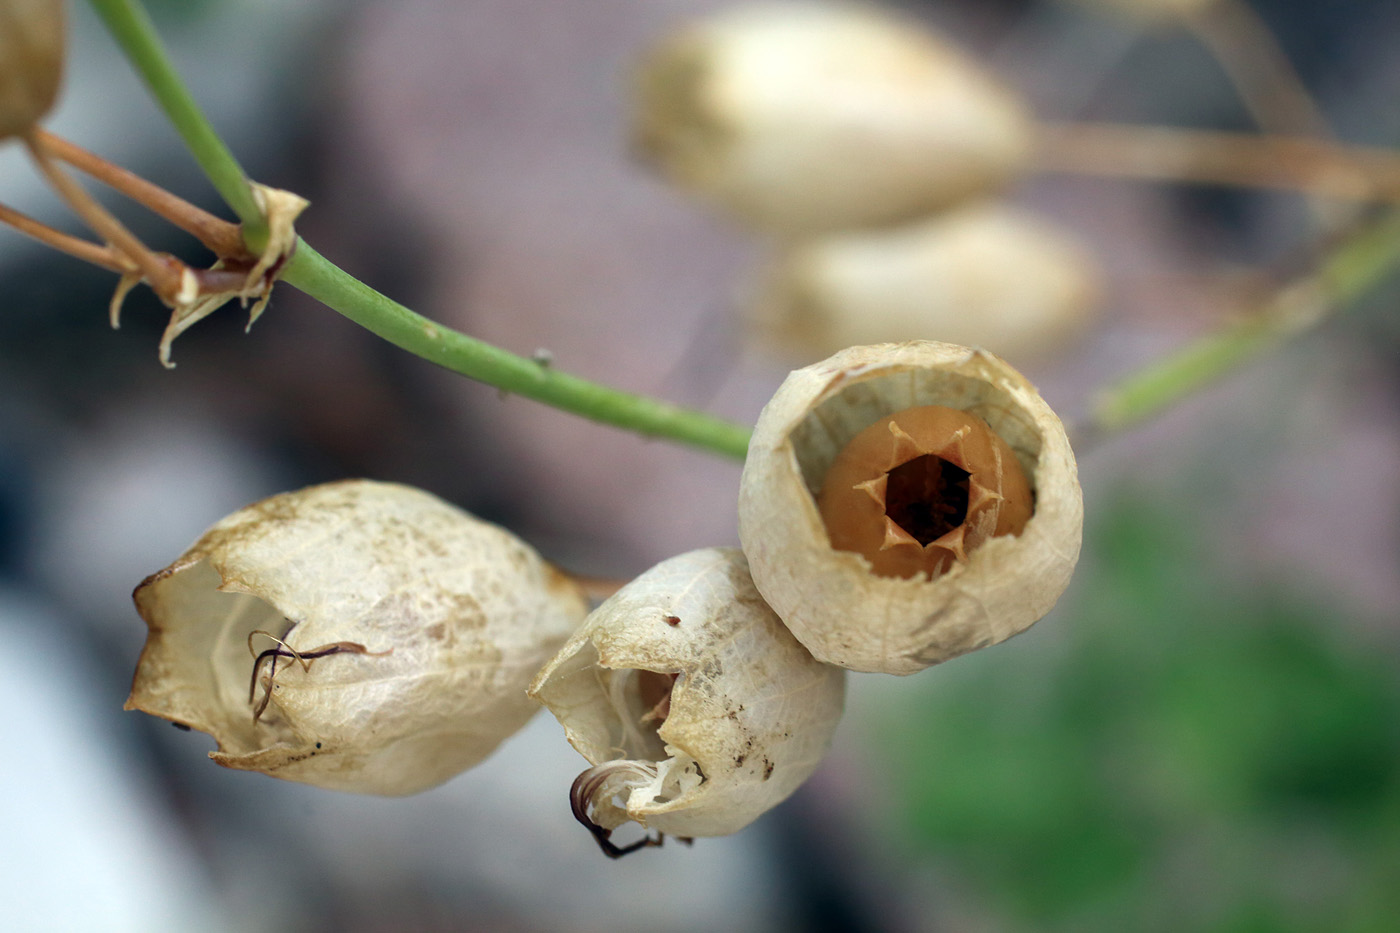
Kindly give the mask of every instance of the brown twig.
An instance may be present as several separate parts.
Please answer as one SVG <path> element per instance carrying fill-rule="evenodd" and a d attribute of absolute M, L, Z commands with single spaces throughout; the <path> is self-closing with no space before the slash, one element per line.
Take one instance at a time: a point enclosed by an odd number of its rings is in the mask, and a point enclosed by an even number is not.
<path fill-rule="evenodd" d="M 89 227 L 132 263 L 156 292 L 164 299 L 170 300 L 178 293 L 181 282 L 181 264 L 155 254 L 61 169 L 39 136 L 31 132 L 24 135 L 23 140 L 37 167 L 65 201 Z"/>
<path fill-rule="evenodd" d="M 1201 8 L 1183 13 L 1187 25 L 1210 51 L 1230 79 L 1241 99 L 1261 129 L 1269 133 L 1299 134 L 1326 137 L 1331 135 L 1326 120 L 1289 60 L 1280 48 L 1272 32 L 1245 0 L 1217 0 Z"/>
<path fill-rule="evenodd" d="M 1303 137 L 1265 136 L 1159 127 L 1086 123 L 1061 124 L 1047 123 L 1040 125 L 1036 169 L 1050 173 L 1111 175 L 1143 179 L 1293 190 L 1343 201 L 1381 201 L 1400 204 L 1400 153 L 1383 149 L 1340 145 L 1328 141 Z"/>
<path fill-rule="evenodd" d="M 60 231 L 0 203 L 0 223 L 6 224 L 44 244 L 79 259 L 120 274 L 132 271 L 132 265 L 123 261 L 120 255 L 112 247 L 93 243 Z"/>
<path fill-rule="evenodd" d="M 145 207 L 164 219 L 194 236 L 215 254 L 224 259 L 253 258 L 246 248 L 239 225 L 217 217 L 132 172 L 41 128 L 36 128 L 34 135 L 52 156 L 70 165 Z"/>

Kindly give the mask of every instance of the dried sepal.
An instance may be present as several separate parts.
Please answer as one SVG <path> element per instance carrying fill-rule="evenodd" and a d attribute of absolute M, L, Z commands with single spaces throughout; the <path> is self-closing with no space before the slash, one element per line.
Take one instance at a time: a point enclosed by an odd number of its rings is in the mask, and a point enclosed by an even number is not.
<path fill-rule="evenodd" d="M 211 267 L 211 272 L 227 272 L 228 287 L 209 290 L 194 269 L 182 266 L 179 290 L 174 295 L 161 297 L 171 309 L 171 316 L 160 340 L 158 355 L 163 367 L 174 368 L 171 353 L 174 339 L 230 301 L 237 300 L 245 307 L 252 301 L 247 328 L 251 328 L 267 306 L 273 287 L 296 248 L 297 240 L 294 223 L 310 202 L 295 193 L 249 182 L 254 199 L 268 222 L 268 240 L 260 255 L 250 260 L 220 260 Z M 127 294 L 141 279 L 140 273 L 128 273 L 120 280 L 109 306 L 109 320 L 114 329 L 119 327 L 121 306 Z"/>
<path fill-rule="evenodd" d="M 514 536 L 417 489 L 391 484 L 349 480 L 276 496 L 240 510 L 212 527 L 173 564 L 142 582 L 133 597 L 150 630 L 126 705 L 211 734 L 219 744 L 211 756 L 218 764 L 344 791 L 398 795 L 424 790 L 477 763 L 528 720 L 536 709 L 523 692 L 534 672 L 580 622 L 588 607 L 578 588 Z"/>
<path fill-rule="evenodd" d="M 709 200 L 758 230 L 788 236 L 885 224 L 939 210 L 968 197 L 1000 187 L 1023 168 L 1030 148 L 1030 120 L 1020 101 L 979 68 L 973 60 L 915 24 L 868 5 L 765 3 L 736 7 L 690 25 L 664 40 L 647 56 L 637 75 L 633 134 L 639 152 L 673 182 Z"/>
<path fill-rule="evenodd" d="M 745 308 L 749 328 L 762 342 L 782 352 L 807 359 L 829 355 L 845 347 L 906 340 L 936 334 L 946 342 L 984 347 L 1006 358 L 1023 359 L 1052 352 L 1083 331 L 1097 309 L 1104 277 L 1089 250 L 1045 217 L 1000 203 L 978 203 L 895 227 L 831 234 L 785 245 L 764 268 Z"/>
<path fill-rule="evenodd" d="M 629 819 L 656 833 L 682 837 L 715 836 L 735 832 L 790 795 L 814 770 L 833 734 L 844 700 L 844 671 L 816 661 L 792 636 L 755 590 L 741 551 L 713 547 L 674 557 L 645 572 L 603 603 L 537 676 L 529 691 L 559 719 L 571 744 L 594 766 L 581 774 L 570 793 L 574 811 L 613 855 L 619 854 L 607 837 Z"/>
<path fill-rule="evenodd" d="M 797 637 L 820 660 L 858 670 L 906 674 L 1019 633 L 1047 613 L 1068 584 L 1079 553 L 1082 530 L 1082 500 L 1074 458 L 1061 422 L 1028 381 L 1002 360 L 982 351 L 934 341 L 851 348 L 791 374 L 759 416 L 741 481 L 739 512 L 740 537 L 759 591 Z M 987 535 L 936 574 L 921 566 L 908 576 L 878 574 L 863 554 L 834 547 L 816 501 L 842 451 L 863 432 L 898 412 L 931 405 L 962 412 L 986 424 L 1014 458 L 1029 486 L 1032 511 L 1019 532 Z M 887 515 L 867 515 L 883 533 Z"/>
<path fill-rule="evenodd" d="M 66 35 L 63 0 L 5 0 L 0 6 L 0 140 L 25 133 L 38 123 L 54 105 L 62 80 Z"/>

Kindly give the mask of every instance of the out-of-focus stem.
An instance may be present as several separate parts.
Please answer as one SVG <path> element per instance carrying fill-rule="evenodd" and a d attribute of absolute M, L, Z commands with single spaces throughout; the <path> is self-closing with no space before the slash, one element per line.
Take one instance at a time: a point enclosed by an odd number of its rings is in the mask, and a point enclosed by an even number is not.
<path fill-rule="evenodd" d="M 1045 123 L 1039 129 L 1036 169 L 1047 173 L 1112 175 L 1139 179 L 1295 190 L 1336 200 L 1400 202 L 1400 153 L 1385 149 L 1347 146 L 1324 140 L 1302 137 L 1260 136 L 1159 127 L 1088 123 L 1078 124 Z"/>
<path fill-rule="evenodd" d="M 1263 308 L 1195 341 L 1165 359 L 1145 367 L 1099 393 L 1087 428 L 1091 437 L 1126 429 L 1152 416 L 1231 371 L 1281 341 L 1309 329 L 1365 293 L 1400 264 L 1400 209 L 1358 229 L 1332 249 L 1316 270 L 1279 290 Z"/>
<path fill-rule="evenodd" d="M 87 262 L 120 274 L 125 274 L 131 270 L 111 247 L 93 243 L 55 229 L 5 205 L 0 204 L 0 223 L 6 224 L 48 246 Z"/>
<path fill-rule="evenodd" d="M 1183 15 L 1187 24 L 1220 64 L 1261 129 L 1269 133 L 1300 134 L 1326 137 L 1331 135 L 1325 119 L 1288 58 L 1279 47 L 1273 33 L 1245 0 L 1216 0 L 1202 8 L 1188 11 Z"/>

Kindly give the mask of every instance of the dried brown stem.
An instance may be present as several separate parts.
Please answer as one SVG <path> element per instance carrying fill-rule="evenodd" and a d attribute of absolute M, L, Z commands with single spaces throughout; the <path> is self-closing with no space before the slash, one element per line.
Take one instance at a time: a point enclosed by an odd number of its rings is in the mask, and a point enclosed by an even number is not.
<path fill-rule="evenodd" d="M 93 243 L 60 231 L 0 203 L 0 221 L 44 244 L 79 259 L 120 274 L 131 272 L 131 265 L 123 261 L 120 255 L 109 246 Z"/>
<path fill-rule="evenodd" d="M 660 846 L 664 843 L 664 834 L 658 833 L 654 836 L 645 836 L 636 842 L 621 847 L 610 841 L 612 831 L 596 823 L 589 814 L 595 798 L 610 779 L 620 774 L 632 774 L 646 780 L 654 775 L 645 772 L 637 762 L 621 761 L 609 761 L 590 768 L 578 775 L 571 787 L 570 794 L 571 809 L 576 819 L 591 832 L 603 852 L 610 858 L 616 859 L 644 848 Z"/>
<path fill-rule="evenodd" d="M 223 259 L 252 258 L 244 243 L 239 225 L 221 219 L 128 170 L 39 127 L 34 135 L 52 156 L 87 174 L 197 238 L 210 250 Z"/>
<path fill-rule="evenodd" d="M 1069 124 L 1046 123 L 1040 126 L 1037 168 L 1046 173 L 1095 174 L 1167 181 L 1284 189 L 1345 201 L 1381 201 L 1400 204 L 1400 154 L 1386 149 L 1346 146 L 1306 137 L 1260 136 L 1159 127 L 1085 123 Z"/>
<path fill-rule="evenodd" d="M 1279 46 L 1271 30 L 1244 0 L 1217 0 L 1211 4 L 1184 14 L 1186 23 L 1209 50 L 1226 73 L 1259 127 L 1268 133 L 1295 133 L 1325 137 L 1331 135 L 1325 119 L 1294 68 Z"/>
<path fill-rule="evenodd" d="M 181 277 L 180 263 L 173 264 L 149 250 L 143 243 L 62 170 L 48 150 L 40 137 L 31 132 L 23 137 L 25 145 L 40 171 L 65 201 L 92 230 L 108 242 L 117 251 L 132 262 L 156 292 L 167 300 L 178 293 Z"/>

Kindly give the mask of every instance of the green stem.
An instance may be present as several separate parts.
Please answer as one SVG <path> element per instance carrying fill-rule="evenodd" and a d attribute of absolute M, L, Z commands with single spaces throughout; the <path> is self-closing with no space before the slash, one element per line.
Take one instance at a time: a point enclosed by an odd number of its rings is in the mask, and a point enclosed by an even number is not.
<path fill-rule="evenodd" d="M 668 438 L 739 459 L 745 457 L 749 432 L 746 427 L 646 397 L 629 394 L 559 372 L 432 322 L 366 286 L 331 263 L 302 241 L 283 272 L 284 279 L 357 323 L 394 344 L 446 368 L 497 387 L 591 419 L 647 435 Z M 176 72 L 144 9 L 132 0 L 90 0 L 219 193 L 243 222 L 243 235 L 251 251 L 260 251 L 266 241 L 266 222 L 253 199 L 244 171 L 202 112 Z"/>
<path fill-rule="evenodd" d="M 617 426 L 645 435 L 666 438 L 742 460 L 747 452 L 749 428 L 699 412 L 603 386 L 553 369 L 538 361 L 527 359 L 435 323 L 365 285 L 300 241 L 281 278 L 398 347 L 457 373 L 601 423 Z"/>
<path fill-rule="evenodd" d="M 1400 263 L 1400 211 L 1393 211 L 1342 240 L 1310 276 L 1278 292 L 1264 308 L 1190 344 L 1165 359 L 1140 370 L 1098 394 L 1091 422 L 1096 433 L 1118 431 L 1144 420 L 1231 371 L 1272 346 L 1321 322 L 1332 312 L 1352 302 L 1376 284 Z"/>
<path fill-rule="evenodd" d="M 220 195 L 242 221 L 244 239 L 252 253 L 261 252 L 267 237 L 266 221 L 253 196 L 241 166 L 205 116 L 177 73 L 144 8 L 132 0 L 90 0 L 92 6 L 145 82 L 151 93 L 181 136 L 189 150 Z"/>

